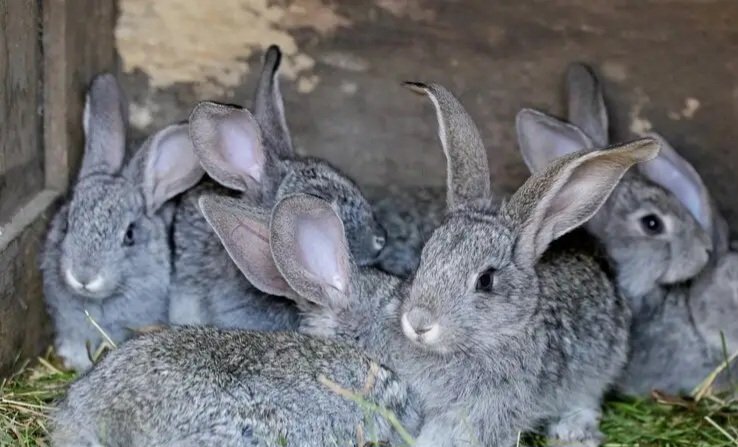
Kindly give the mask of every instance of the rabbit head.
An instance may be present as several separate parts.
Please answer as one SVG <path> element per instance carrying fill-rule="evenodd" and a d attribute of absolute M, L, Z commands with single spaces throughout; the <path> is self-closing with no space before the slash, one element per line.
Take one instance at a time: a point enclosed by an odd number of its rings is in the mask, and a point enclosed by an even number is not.
<path fill-rule="evenodd" d="M 257 90 L 253 116 L 247 109 L 208 102 L 199 103 L 192 113 L 190 120 L 190 132 L 196 152 L 204 168 L 211 177 L 224 186 L 241 193 L 247 201 L 270 208 L 283 197 L 296 193 L 306 193 L 320 197 L 330 202 L 343 220 L 351 249 L 360 264 L 368 264 L 374 261 L 383 247 L 385 240 L 385 231 L 377 222 L 370 205 L 355 183 L 333 166 L 322 160 L 306 157 L 296 157 L 293 152 L 284 114 L 283 101 L 278 89 L 277 74 L 279 63 L 279 50 L 273 46 L 267 51 L 264 70 Z"/>
<path fill-rule="evenodd" d="M 582 224 L 595 214 L 631 164 L 654 157 L 659 147 L 653 139 L 644 139 L 609 150 L 570 155 L 556 160 L 527 180 L 516 193 L 497 210 L 490 206 L 488 176 L 484 163 L 486 155 L 476 127 L 457 100 L 440 85 L 420 85 L 416 87 L 429 96 L 435 105 L 439 122 L 439 133 L 448 161 L 448 215 L 444 224 L 437 228 L 423 250 L 420 265 L 402 309 L 401 323 L 403 331 L 409 339 L 427 350 L 443 354 L 478 351 L 494 354 L 508 335 L 521 333 L 538 307 L 537 263 L 551 242 Z"/>
<path fill-rule="evenodd" d="M 725 250 L 727 235 L 725 223 L 715 211 L 705 185 L 693 167 L 685 160 L 660 136 L 651 133 L 650 138 L 657 139 L 662 150 L 655 159 L 638 165 L 636 170 L 628 172 L 602 208 L 587 224 L 587 228 L 601 239 L 618 267 L 619 283 L 630 297 L 640 297 L 658 285 L 678 283 L 693 277 L 706 266 L 711 252 Z M 589 151 L 607 146 L 607 117 L 601 92 L 594 77 L 586 67 L 576 64 L 571 67 L 568 73 L 570 124 L 535 110 L 525 109 L 518 113 L 516 123 L 520 150 L 531 172 L 537 172 L 557 157 L 581 151 Z"/>
<path fill-rule="evenodd" d="M 270 215 L 268 210 L 247 205 L 237 199 L 208 194 L 201 197 L 199 202 L 201 209 L 235 263 L 249 281 L 262 291 L 294 300 L 303 312 L 300 331 L 309 335 L 337 338 L 357 343 L 369 349 L 382 345 L 376 339 L 387 334 L 381 328 L 387 318 L 380 316 L 392 300 L 398 296 L 400 280 L 371 267 L 362 268 L 357 266 L 350 251 L 343 223 L 332 204 L 316 196 L 300 193 L 285 197 L 277 203 Z"/>
<path fill-rule="evenodd" d="M 137 151 L 125 167 L 126 104 L 116 80 L 111 74 L 103 74 L 94 79 L 88 93 L 84 115 L 84 127 L 86 142 L 82 166 L 68 208 L 64 230 L 60 268 L 65 283 L 73 292 L 92 299 L 104 299 L 116 291 L 142 289 L 163 269 L 169 269 L 170 257 L 167 226 L 172 214 L 164 211 L 164 206 L 169 199 L 194 185 L 204 173 L 195 156 L 189 139 L 187 125 L 172 125 L 151 136 Z"/>

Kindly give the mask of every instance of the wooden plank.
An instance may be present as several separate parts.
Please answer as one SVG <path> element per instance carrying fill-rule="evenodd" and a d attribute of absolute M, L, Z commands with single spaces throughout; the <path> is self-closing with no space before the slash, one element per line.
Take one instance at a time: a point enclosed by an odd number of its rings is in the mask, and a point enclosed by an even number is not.
<path fill-rule="evenodd" d="M 42 298 L 41 274 L 39 270 L 40 256 L 48 221 L 52 214 L 57 193 L 47 190 L 40 193 L 18 211 L 10 223 L 0 228 L 0 265 L 3 269 L 0 273 L 0 378 L 13 370 L 18 360 L 37 354 L 47 345 L 51 334 L 51 327 L 48 323 Z"/>
<path fill-rule="evenodd" d="M 43 188 L 44 183 L 43 164 L 43 152 L 40 138 L 42 121 L 39 114 L 40 68 L 40 47 L 38 32 L 40 22 L 39 3 L 26 1 L 8 1 L 2 0 L 0 5 L 0 119 L 3 129 L 0 135 L 0 224 L 9 221 L 15 209 Z"/>
<path fill-rule="evenodd" d="M 84 93 L 93 76 L 102 71 L 116 71 L 113 30 L 115 24 L 116 12 L 114 0 L 51 0 L 43 4 L 44 88 L 44 128 L 46 187 L 64 191 L 73 180 L 83 152 L 83 135 L 81 121 L 84 104 Z"/>
<path fill-rule="evenodd" d="M 54 198 L 67 188 L 80 162 L 83 146 L 82 117 L 85 91 L 92 77 L 100 71 L 113 69 L 115 65 L 113 30 L 115 18 L 115 0 L 0 0 L 0 82 L 0 166 L 0 376 L 11 371 L 15 360 L 35 355 L 48 344 L 51 330 L 44 308 L 39 258 L 46 232 L 48 220 L 52 215 Z"/>

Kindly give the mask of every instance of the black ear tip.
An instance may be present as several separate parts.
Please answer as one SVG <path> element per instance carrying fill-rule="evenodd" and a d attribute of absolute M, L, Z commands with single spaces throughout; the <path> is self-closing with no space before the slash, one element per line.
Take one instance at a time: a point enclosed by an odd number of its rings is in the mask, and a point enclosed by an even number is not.
<path fill-rule="evenodd" d="M 566 73 L 567 79 L 572 82 L 575 81 L 591 81 L 595 83 L 597 82 L 597 78 L 593 69 L 590 65 L 583 62 L 576 61 L 569 64 Z"/>
<path fill-rule="evenodd" d="M 278 45 L 272 44 L 267 48 L 264 59 L 265 61 L 265 66 L 271 67 L 272 70 L 276 71 L 281 63 L 282 53 Z"/>
<path fill-rule="evenodd" d="M 427 94 L 430 88 L 427 84 L 419 82 L 411 81 L 405 81 L 402 85 L 415 93 L 423 95 Z"/>

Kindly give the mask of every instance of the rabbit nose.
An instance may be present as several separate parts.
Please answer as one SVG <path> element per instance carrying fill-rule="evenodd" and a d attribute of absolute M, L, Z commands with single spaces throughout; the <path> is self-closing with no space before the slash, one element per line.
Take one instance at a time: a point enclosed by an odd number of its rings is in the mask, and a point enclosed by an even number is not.
<path fill-rule="evenodd" d="M 74 273 L 70 267 L 65 272 L 65 278 L 68 284 L 73 288 L 77 290 L 82 290 L 84 289 L 91 292 L 97 292 L 103 287 L 104 281 L 101 275 L 95 274 L 88 270 L 84 270 L 81 272 Z"/>
<path fill-rule="evenodd" d="M 420 340 L 427 343 L 431 343 L 437 340 L 440 331 L 439 324 L 433 320 L 430 312 L 422 308 L 415 308 L 403 314 L 401 320 L 403 331 L 408 338 L 415 341 Z"/>

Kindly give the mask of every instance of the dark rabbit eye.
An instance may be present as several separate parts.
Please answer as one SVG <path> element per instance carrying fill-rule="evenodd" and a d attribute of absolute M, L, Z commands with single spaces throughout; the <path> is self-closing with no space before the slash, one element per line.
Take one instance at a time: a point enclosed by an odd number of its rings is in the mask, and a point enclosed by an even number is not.
<path fill-rule="evenodd" d="M 648 214 L 640 219 L 641 226 L 646 233 L 650 235 L 658 235 L 664 233 L 664 226 L 663 222 L 657 215 L 653 214 Z"/>
<path fill-rule="evenodd" d="M 124 236 L 124 240 L 123 241 L 124 245 L 129 246 L 133 245 L 134 243 L 134 234 L 135 224 L 131 223 L 128 227 Z"/>
<path fill-rule="evenodd" d="M 494 269 L 490 268 L 481 273 L 477 279 L 475 289 L 476 287 L 476 291 L 483 292 L 491 293 L 493 287 L 494 281 Z"/>

